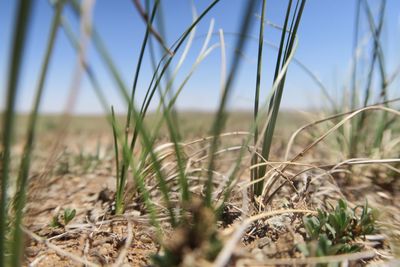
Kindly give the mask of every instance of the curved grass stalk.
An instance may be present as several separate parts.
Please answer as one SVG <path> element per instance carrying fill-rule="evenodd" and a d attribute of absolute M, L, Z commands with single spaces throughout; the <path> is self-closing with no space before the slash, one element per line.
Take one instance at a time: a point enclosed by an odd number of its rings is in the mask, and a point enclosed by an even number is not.
<path fill-rule="evenodd" d="M 333 132 L 340 128 L 344 124 L 351 119 L 363 112 L 370 110 L 379 110 L 394 114 L 400 117 L 400 111 L 399 111 L 385 107 L 379 106 L 372 106 L 360 109 L 352 113 L 344 118 L 339 122 L 332 127 L 326 132 L 315 140 L 305 148 L 299 153 L 294 156 L 290 161 L 295 161 L 301 158 L 305 154 Z M 269 203 L 271 199 L 276 193 L 286 182 L 285 182 L 270 194 L 269 195 L 269 191 L 272 190 L 272 187 L 277 180 L 277 176 L 273 181 L 265 192 L 264 197 L 264 203 Z M 286 169 L 288 165 L 282 165 L 281 172 Z"/>
<path fill-rule="evenodd" d="M 284 159 L 285 161 L 288 160 L 289 151 L 293 145 L 295 139 L 299 133 L 311 127 L 321 123 L 339 118 L 353 113 L 358 111 L 360 109 L 356 109 L 350 111 L 333 115 L 307 124 L 301 127 L 294 132 L 290 138 L 288 143 L 287 148 Z M 365 107 L 366 108 L 374 107 L 375 106 L 379 106 L 386 103 L 392 103 L 398 101 L 400 101 L 400 98 L 396 98 L 391 100 L 380 103 L 375 104 Z"/>

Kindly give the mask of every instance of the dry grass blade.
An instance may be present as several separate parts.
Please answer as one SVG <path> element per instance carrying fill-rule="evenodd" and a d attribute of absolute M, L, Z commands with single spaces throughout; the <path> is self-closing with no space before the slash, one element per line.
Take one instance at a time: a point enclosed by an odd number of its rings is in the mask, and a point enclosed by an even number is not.
<path fill-rule="evenodd" d="M 288 161 L 290 151 L 293 145 L 295 139 L 298 135 L 301 132 L 309 128 L 321 123 L 336 119 L 353 113 L 361 109 L 355 109 L 353 110 L 333 115 L 307 124 L 301 127 L 294 132 L 290 138 L 287 147 L 284 159 Z M 390 100 L 380 103 L 375 104 L 365 107 L 366 108 L 372 107 L 375 106 L 380 106 L 385 104 L 392 103 L 400 101 L 400 98 L 395 98 L 391 100 Z"/>
<path fill-rule="evenodd" d="M 306 153 L 314 147 L 329 135 L 338 129 L 344 124 L 356 116 L 363 112 L 374 110 L 380 110 L 385 112 L 392 113 L 400 117 L 400 111 L 381 106 L 371 106 L 369 107 L 363 108 L 356 111 L 347 116 L 319 137 L 317 138 L 310 144 L 299 153 L 292 158 L 291 161 L 296 161 L 303 157 Z M 265 190 L 265 194 L 263 194 L 264 199 L 263 203 L 268 203 L 271 201 L 272 197 L 276 195 L 277 191 L 281 189 L 286 182 L 285 181 L 276 189 L 270 194 L 273 186 L 279 178 L 279 174 L 272 177 L 272 181 L 269 185 L 269 187 Z M 289 165 L 283 165 L 280 170 L 283 171 Z"/>

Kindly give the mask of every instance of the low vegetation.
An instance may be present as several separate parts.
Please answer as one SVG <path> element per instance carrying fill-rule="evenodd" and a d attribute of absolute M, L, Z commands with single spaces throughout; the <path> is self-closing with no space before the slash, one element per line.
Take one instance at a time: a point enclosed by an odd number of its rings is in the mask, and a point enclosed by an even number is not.
<path fill-rule="evenodd" d="M 330 212 L 318 210 L 318 216 L 309 215 L 304 217 L 303 219 L 308 238 L 310 240 L 308 244 L 299 247 L 306 256 L 324 256 L 356 252 L 362 250 L 362 245 L 355 243 L 356 239 L 372 234 L 376 231 L 376 227 L 377 211 L 369 208 L 367 203 L 363 206 L 358 206 L 353 209 L 349 208 L 344 200 L 340 199 L 335 209 Z"/>

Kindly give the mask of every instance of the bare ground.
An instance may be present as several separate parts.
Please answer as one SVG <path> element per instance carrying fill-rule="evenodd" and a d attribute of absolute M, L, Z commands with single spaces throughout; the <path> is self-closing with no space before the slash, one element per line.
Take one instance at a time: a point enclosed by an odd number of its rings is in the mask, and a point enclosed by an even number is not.
<path fill-rule="evenodd" d="M 25 238 L 26 250 L 24 262 L 25 266 L 73 266 L 108 265 L 145 266 L 150 264 L 150 255 L 157 252 L 155 232 L 149 223 L 148 215 L 140 203 L 130 202 L 124 216 L 113 216 L 113 201 L 115 184 L 114 163 L 110 133 L 93 131 L 77 131 L 70 134 L 63 140 L 56 150 L 52 150 L 57 141 L 52 133 L 42 134 L 39 142 L 29 188 L 25 220 Z M 370 205 L 380 210 L 379 233 L 357 241 L 363 244 L 364 248 L 362 254 L 344 255 L 340 261 L 350 263 L 350 266 L 362 266 L 391 261 L 397 266 L 393 259 L 399 256 L 400 240 L 400 193 L 398 181 L 390 184 L 382 184 L 372 183 L 374 176 L 381 175 L 382 171 L 377 172 L 373 169 L 349 184 L 343 182 L 340 176 L 315 180 L 304 192 L 300 191 L 305 187 L 305 176 L 297 182 L 282 188 L 262 212 L 272 212 L 286 209 L 297 210 L 314 210 L 326 207 L 344 196 L 351 205 L 363 204 L 367 198 Z M 238 243 L 230 253 L 232 266 L 255 266 L 261 263 L 265 266 L 284 265 L 294 265 L 293 259 L 298 259 L 297 264 L 311 264 L 313 259 L 306 259 L 296 248 L 297 244 L 304 242 L 305 232 L 302 223 L 302 213 L 289 212 L 261 218 L 249 224 Z M 219 224 L 219 237 L 228 244 L 242 222 L 259 212 L 244 196 L 242 191 L 235 190 Z M 78 215 L 65 227 L 53 227 L 49 224 L 55 216 L 62 216 L 62 211 L 67 208 L 75 208 Z M 185 260 L 190 267 L 191 262 L 199 266 L 206 266 L 207 262 L 192 250 Z M 166 242 L 174 239 L 176 232 L 171 232 L 169 225 L 164 222 Z M 275 144 L 275 155 L 283 154 L 285 143 Z M 316 151 L 310 158 L 319 158 L 326 152 Z M 248 179 L 248 172 L 245 172 L 238 188 Z M 14 150 L 16 155 L 21 151 L 21 145 L 17 145 Z M 312 177 L 317 177 L 320 173 L 310 173 Z M 221 172 L 229 170 L 222 167 Z M 294 194 L 295 187 L 299 191 Z"/>

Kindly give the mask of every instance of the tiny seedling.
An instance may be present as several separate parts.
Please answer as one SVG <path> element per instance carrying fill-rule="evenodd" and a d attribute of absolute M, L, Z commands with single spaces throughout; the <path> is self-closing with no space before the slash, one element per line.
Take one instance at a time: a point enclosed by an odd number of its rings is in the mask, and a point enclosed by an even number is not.
<path fill-rule="evenodd" d="M 76 214 L 76 210 L 74 209 L 70 209 L 68 208 L 64 210 L 64 220 L 66 226 L 73 218 L 74 218 Z"/>
<path fill-rule="evenodd" d="M 70 223 L 72 221 L 76 214 L 76 210 L 74 209 L 66 208 L 64 211 L 63 216 L 60 216 L 60 213 L 58 213 L 52 217 L 52 219 L 50 223 L 50 226 L 55 228 L 64 227 Z"/>
<path fill-rule="evenodd" d="M 49 225 L 51 226 L 49 227 L 56 228 L 62 227 L 62 225 L 59 219 L 59 215 L 58 217 L 59 214 L 57 214 L 53 216 Z"/>
<path fill-rule="evenodd" d="M 367 201 L 364 206 L 358 206 L 353 209 L 350 209 L 345 201 L 340 199 L 335 209 L 330 212 L 318 210 L 318 215 L 314 216 L 305 216 L 303 220 L 309 242 L 298 246 L 299 250 L 306 256 L 324 256 L 355 252 L 361 250 L 361 246 L 353 242 L 355 239 L 375 232 L 375 222 L 377 215 L 376 210 L 369 208 Z"/>

